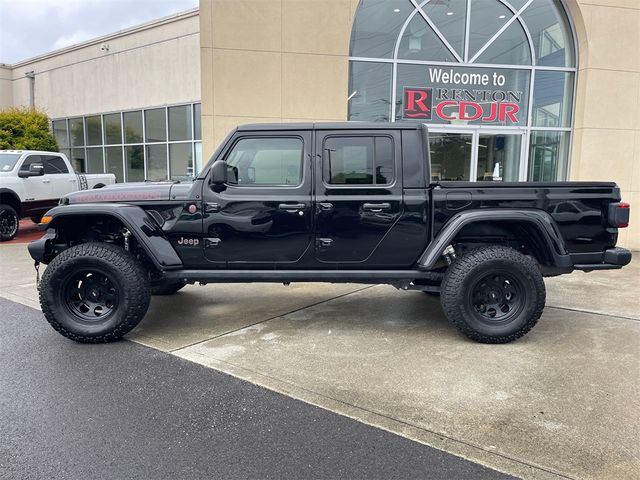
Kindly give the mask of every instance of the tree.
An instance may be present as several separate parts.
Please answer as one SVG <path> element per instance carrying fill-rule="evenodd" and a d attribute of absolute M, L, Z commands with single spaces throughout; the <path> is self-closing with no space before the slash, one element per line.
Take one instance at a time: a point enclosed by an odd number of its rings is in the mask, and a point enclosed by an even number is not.
<path fill-rule="evenodd" d="M 29 150 L 58 151 L 58 146 L 55 138 L 52 134 L 49 127 L 49 117 L 44 113 L 35 109 L 21 108 L 11 108 L 9 109 L 0 111 L 0 150 L 12 149 L 23 150 Z"/>

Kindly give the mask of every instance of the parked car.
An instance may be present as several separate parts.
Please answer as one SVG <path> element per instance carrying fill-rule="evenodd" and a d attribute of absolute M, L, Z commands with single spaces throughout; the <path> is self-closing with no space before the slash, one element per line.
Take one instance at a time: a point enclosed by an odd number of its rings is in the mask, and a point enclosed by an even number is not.
<path fill-rule="evenodd" d="M 612 182 L 515 183 L 450 181 L 432 182 L 427 127 L 421 124 L 347 123 L 242 126 L 231 132 L 193 183 L 126 186 L 69 194 L 41 220 L 47 235 L 28 246 L 33 259 L 48 264 L 40 285 L 40 301 L 45 318 L 59 333 L 79 342 L 108 342 L 120 338 L 137 325 L 146 313 L 152 293 L 173 294 L 189 283 L 326 281 L 389 284 L 404 290 L 416 289 L 440 296 L 444 313 L 462 333 L 479 342 L 506 343 L 521 337 L 537 323 L 545 304 L 544 276 L 619 268 L 631 262 L 631 252 L 616 246 L 619 228 L 627 227 L 630 206 L 622 202 L 619 188 Z M 571 202 L 576 214 L 559 206 Z"/>
<path fill-rule="evenodd" d="M 99 188 L 115 183 L 115 176 L 111 174 L 76 174 L 65 154 L 55 152 L 15 150 L 0 151 L 0 241 L 12 240 L 18 232 L 20 218 L 30 217 L 35 223 L 39 223 L 41 217 L 48 210 L 58 204 L 60 198 L 73 191 Z"/>

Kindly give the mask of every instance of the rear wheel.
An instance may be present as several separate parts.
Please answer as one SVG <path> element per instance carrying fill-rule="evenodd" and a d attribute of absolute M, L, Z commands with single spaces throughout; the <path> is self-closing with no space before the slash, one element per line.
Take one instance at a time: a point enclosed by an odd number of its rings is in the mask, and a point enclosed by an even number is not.
<path fill-rule="evenodd" d="M 96 243 L 87 243 L 68 248 L 56 257 L 45 270 L 40 287 L 40 301 L 43 312 L 48 322 L 61 334 L 75 341 L 86 343 L 100 343 L 118 340 L 136 326 L 144 316 L 148 308 L 150 300 L 150 291 L 146 273 L 138 260 L 122 248 L 112 244 Z"/>
<path fill-rule="evenodd" d="M 545 303 L 545 288 L 543 278 L 536 262 L 513 249 L 501 246 L 489 246 L 468 251 L 452 264 L 447 271 L 443 280 L 441 292 L 441 301 L 445 315 L 460 331 L 473 340 L 484 343 L 507 343 L 524 335 L 536 324 L 542 313 Z"/>
<path fill-rule="evenodd" d="M 13 239 L 17 235 L 19 227 L 19 217 L 15 209 L 9 205 L 5 204 L 0 204 L 0 241 L 8 241 Z"/>

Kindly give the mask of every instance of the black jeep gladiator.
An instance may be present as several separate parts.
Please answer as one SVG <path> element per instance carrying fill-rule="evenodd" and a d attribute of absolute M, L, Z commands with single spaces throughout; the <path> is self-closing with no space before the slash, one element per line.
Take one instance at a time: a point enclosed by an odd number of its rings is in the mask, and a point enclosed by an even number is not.
<path fill-rule="evenodd" d="M 461 332 L 478 342 L 505 343 L 524 335 L 537 323 L 546 302 L 543 277 L 572 272 L 620 268 L 631 261 L 631 252 L 616 246 L 618 228 L 627 227 L 630 211 L 615 183 L 596 182 L 525 183 L 432 181 L 427 128 L 423 124 L 352 123 L 253 125 L 241 126 L 231 132 L 193 183 L 126 184 L 69 194 L 42 218 L 43 238 L 28 245 L 32 258 L 48 265 L 40 284 L 40 301 L 45 318 L 60 333 L 79 342 L 106 342 L 119 339 L 138 324 L 147 311 L 151 294 L 174 294 L 187 283 L 266 282 L 351 282 L 392 285 L 402 290 L 415 289 L 440 296 L 443 311 Z"/>

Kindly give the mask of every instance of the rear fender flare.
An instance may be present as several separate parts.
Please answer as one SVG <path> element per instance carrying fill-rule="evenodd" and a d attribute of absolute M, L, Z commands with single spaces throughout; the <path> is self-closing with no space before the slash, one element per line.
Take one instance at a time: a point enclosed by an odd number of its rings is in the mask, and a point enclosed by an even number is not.
<path fill-rule="evenodd" d="M 443 227 L 418 259 L 418 268 L 422 270 L 429 270 L 433 268 L 447 246 L 451 244 L 459 232 L 467 225 L 478 222 L 523 223 L 530 225 L 538 231 L 546 247 L 546 253 L 551 266 L 562 268 L 572 268 L 573 264 L 569 255 L 565 244 L 557 225 L 549 213 L 541 210 L 525 209 L 516 210 L 496 209 L 482 209 L 480 210 L 467 210 L 454 215 Z"/>
<path fill-rule="evenodd" d="M 132 234 L 149 257 L 160 270 L 178 268 L 183 265 L 182 261 L 172 245 L 160 227 L 144 209 L 134 205 L 112 204 L 84 204 L 80 205 L 57 206 L 45 214 L 53 218 L 47 225 L 47 229 L 55 229 L 63 219 L 73 216 L 100 215 L 114 218 L 124 225 Z"/>

